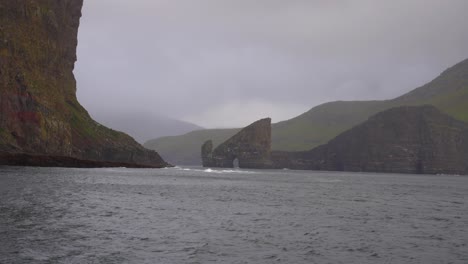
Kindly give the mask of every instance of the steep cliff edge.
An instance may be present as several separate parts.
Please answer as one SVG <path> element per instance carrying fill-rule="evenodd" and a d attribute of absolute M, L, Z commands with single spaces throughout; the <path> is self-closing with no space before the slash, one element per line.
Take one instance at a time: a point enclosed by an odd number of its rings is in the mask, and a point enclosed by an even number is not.
<path fill-rule="evenodd" d="M 83 0 L 30 0 L 26 1 L 2 0 L 0 4 L 0 153 L 26 153 L 47 156 L 63 156 L 77 159 L 137 164 L 159 167 L 167 165 L 156 152 L 147 150 L 127 135 L 107 128 L 92 120 L 88 113 L 78 102 L 76 96 L 76 83 L 73 73 L 76 58 L 77 36 Z"/>
<path fill-rule="evenodd" d="M 355 171 L 436 174 L 468 174 L 468 125 L 451 117 L 432 106 L 410 106 L 393 108 L 374 115 L 367 121 L 341 134 L 326 144 L 309 151 L 301 152 L 272 152 L 272 158 L 276 168 L 282 168 L 340 171 Z"/>
<path fill-rule="evenodd" d="M 468 124 L 443 113 L 432 105 L 398 107 L 383 111 L 371 117 L 363 123 L 341 134 L 326 144 L 307 151 L 297 152 L 271 151 L 271 119 L 260 120 L 248 126 L 213 150 L 213 145 L 210 139 L 202 145 L 201 152 L 203 166 L 231 168 L 235 159 L 239 159 L 239 167 L 244 168 L 269 169 L 281 169 L 285 168 L 307 170 L 407 173 L 418 174 L 468 174 Z"/>
<path fill-rule="evenodd" d="M 204 168 L 205 167 L 217 167 L 232 168 L 234 160 L 237 159 L 241 168 L 270 168 L 272 165 L 270 160 L 271 146 L 271 118 L 266 118 L 255 122 L 245 128 L 213 150 L 212 151 L 213 145 L 211 140 L 206 141 L 202 146 L 201 153 Z"/>

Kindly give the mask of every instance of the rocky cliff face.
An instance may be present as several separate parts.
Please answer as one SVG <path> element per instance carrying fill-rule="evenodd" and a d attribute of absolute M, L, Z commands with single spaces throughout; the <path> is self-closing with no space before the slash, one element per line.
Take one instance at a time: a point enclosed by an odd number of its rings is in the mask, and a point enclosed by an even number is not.
<path fill-rule="evenodd" d="M 1 0 L 0 5 L 0 151 L 14 153 L 20 152 L 37 154 L 73 157 L 79 159 L 145 164 L 158 167 L 167 165 L 156 152 L 146 150 L 127 135 L 107 128 L 92 120 L 86 111 L 78 102 L 76 96 L 76 82 L 73 75 L 74 64 L 76 59 L 77 36 L 83 0 L 30 0 L 26 1 L 10 0 Z"/>
<path fill-rule="evenodd" d="M 454 119 L 431 106 L 422 106 L 418 107 L 398 107 L 380 113 L 372 117 L 367 121 L 340 135 L 327 144 L 305 152 L 275 152 L 271 155 L 276 168 L 281 168 L 345 171 L 392 172 L 400 173 L 451 174 L 468 174 L 468 124 Z"/>
<path fill-rule="evenodd" d="M 327 144 L 320 146 L 309 151 L 297 152 L 283 152 L 277 151 L 271 152 L 271 125 L 269 119 L 260 120 L 247 127 L 212 151 L 213 146 L 211 141 L 207 141 L 202 147 L 202 158 L 204 167 L 233 167 L 233 160 L 238 158 L 240 168 L 254 168 L 261 169 L 270 168 L 283 169 L 281 168 L 313 170 L 378 172 L 410 173 L 417 174 L 468 174 L 468 124 L 453 118 L 434 107 L 428 106 L 410 106 L 393 108 L 374 115 L 365 122 L 341 134 Z"/>
<path fill-rule="evenodd" d="M 213 145 L 211 139 L 203 144 L 201 152 L 203 164 L 204 167 L 217 167 L 232 168 L 234 160 L 238 158 L 239 167 L 244 168 L 270 168 L 272 165 L 270 160 L 271 146 L 271 118 L 267 118 L 255 122 L 242 130 L 212 151 Z"/>

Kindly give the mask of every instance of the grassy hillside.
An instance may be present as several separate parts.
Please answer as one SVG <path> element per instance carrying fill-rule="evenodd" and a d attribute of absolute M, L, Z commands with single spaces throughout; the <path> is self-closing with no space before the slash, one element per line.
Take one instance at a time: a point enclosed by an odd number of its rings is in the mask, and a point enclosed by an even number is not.
<path fill-rule="evenodd" d="M 274 150 L 285 150 L 290 151 L 307 150 L 327 142 L 341 133 L 366 120 L 370 116 L 376 113 L 393 107 L 405 105 L 417 105 L 430 104 L 460 120 L 468 122 L 468 59 L 446 70 L 438 77 L 429 83 L 395 99 L 383 101 L 344 101 L 332 102 L 320 105 L 293 119 L 273 124 L 272 129 L 272 145 Z M 152 149 L 156 149 L 164 158 L 176 164 L 200 164 L 200 147 L 206 139 L 213 139 L 215 146 L 235 134 L 238 129 L 225 130 L 204 130 L 192 132 L 181 136 L 161 138 L 147 142 L 145 146 Z"/>
<path fill-rule="evenodd" d="M 162 155 L 165 160 L 176 165 L 196 165 L 201 164 L 201 158 L 200 156 L 202 144 L 208 140 L 213 140 L 213 144 L 216 146 L 220 144 L 237 133 L 241 129 L 209 129 L 205 130 L 199 130 L 191 132 L 181 136 L 175 136 L 163 137 L 147 141 L 144 145 L 146 148 L 162 150 L 163 154 Z"/>
<path fill-rule="evenodd" d="M 429 83 L 410 92 L 393 100 L 399 104 L 409 104 L 413 105 L 422 104 L 431 104 L 437 107 L 441 110 L 458 119 L 463 121 L 468 122 L 468 59 L 467 59 L 446 70 L 438 77 Z"/>
<path fill-rule="evenodd" d="M 272 148 L 275 150 L 284 150 L 291 151 L 308 150 L 314 147 L 327 142 L 337 135 L 353 126 L 366 120 L 369 114 L 378 112 L 387 108 L 389 103 L 381 101 L 353 101 L 349 102 L 343 101 L 337 101 L 320 105 L 297 117 L 292 119 L 274 124 L 272 128 Z"/>

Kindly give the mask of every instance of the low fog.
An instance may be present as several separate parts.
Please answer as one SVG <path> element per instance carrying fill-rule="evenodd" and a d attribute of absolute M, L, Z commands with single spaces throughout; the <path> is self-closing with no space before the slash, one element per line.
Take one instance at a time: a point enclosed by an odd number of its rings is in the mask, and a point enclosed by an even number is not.
<path fill-rule="evenodd" d="M 336 100 L 390 99 L 428 82 L 448 67 L 468 57 L 468 24 L 466 18 L 468 0 L 411 0 L 386 1 L 364 0 L 356 1 L 320 0 L 316 1 L 248 0 L 85 0 L 79 35 L 78 60 L 75 70 L 78 86 L 78 99 L 94 115 L 112 112 L 145 113 L 188 121 L 204 127 L 232 127 L 243 126 L 259 118 L 270 116 L 275 122 L 291 118 L 321 103 Z"/>

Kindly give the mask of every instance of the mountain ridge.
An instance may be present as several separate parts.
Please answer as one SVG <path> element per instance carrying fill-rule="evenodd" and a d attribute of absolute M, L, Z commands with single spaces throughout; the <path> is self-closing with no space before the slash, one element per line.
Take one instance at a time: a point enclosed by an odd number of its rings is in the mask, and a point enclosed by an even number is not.
<path fill-rule="evenodd" d="M 90 115 L 98 122 L 110 128 L 124 132 L 133 137 L 138 142 L 142 144 L 151 139 L 167 136 L 179 136 L 195 130 L 203 130 L 204 128 L 195 124 L 188 122 L 143 112 L 142 113 L 136 112 L 131 112 L 121 113 L 111 112 L 95 111 Z"/>
<path fill-rule="evenodd" d="M 272 149 L 280 151 L 305 151 L 326 143 L 343 132 L 365 121 L 372 115 L 389 108 L 407 105 L 421 105 L 428 104 L 433 105 L 443 112 L 462 121 L 468 121 L 468 58 L 443 71 L 438 77 L 431 81 L 398 97 L 389 100 L 359 101 L 338 101 L 321 104 L 298 116 L 272 125 Z M 209 138 L 207 134 L 214 135 L 215 131 L 206 130 L 197 132 L 197 138 L 189 133 L 178 137 L 156 139 L 146 142 L 145 146 L 151 149 L 156 148 L 167 159 L 178 164 L 200 164 L 199 147 Z M 232 129 L 224 130 L 222 134 L 217 135 L 218 139 L 213 141 L 215 147 L 240 130 Z M 187 145 L 187 147 L 182 146 L 180 142 Z M 198 144 L 198 148 L 192 147 Z M 184 158 L 180 159 L 182 154 Z"/>
<path fill-rule="evenodd" d="M 371 116 L 368 120 L 342 133 L 327 143 L 308 151 L 298 152 L 286 152 L 272 153 L 273 163 L 277 168 L 338 171 L 375 172 L 425 174 L 468 174 L 468 123 L 456 119 L 442 112 L 432 105 L 423 105 L 421 106 L 401 106 L 388 109 Z"/>

